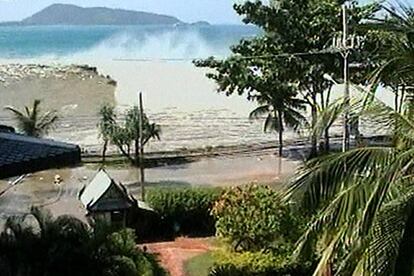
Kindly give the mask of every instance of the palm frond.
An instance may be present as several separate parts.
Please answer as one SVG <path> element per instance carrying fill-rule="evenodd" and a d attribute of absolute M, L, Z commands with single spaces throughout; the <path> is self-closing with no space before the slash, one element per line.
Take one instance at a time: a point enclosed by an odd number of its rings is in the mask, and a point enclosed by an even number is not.
<path fill-rule="evenodd" d="M 407 227 L 407 222 L 410 216 L 412 216 L 414 205 L 414 192 L 410 191 L 403 196 L 396 199 L 386 204 L 378 214 L 368 237 L 369 242 L 366 250 L 360 261 L 362 267 L 372 275 L 394 275 L 401 244 Z"/>
<path fill-rule="evenodd" d="M 59 118 L 58 117 L 56 111 L 49 111 L 42 115 L 40 113 L 40 108 L 39 108 L 41 101 L 36 99 L 33 104 L 32 110 L 27 107 L 24 108 L 26 113 L 20 111 L 15 108 L 7 105 L 4 109 L 11 112 L 15 118 L 17 125 L 18 129 L 25 134 L 31 136 L 37 137 L 47 133 L 54 125 Z"/>
<path fill-rule="evenodd" d="M 270 105 L 262 105 L 258 107 L 249 114 L 249 118 L 252 119 L 257 119 L 261 118 L 265 116 L 267 116 L 268 113 L 271 112 L 269 106 Z"/>

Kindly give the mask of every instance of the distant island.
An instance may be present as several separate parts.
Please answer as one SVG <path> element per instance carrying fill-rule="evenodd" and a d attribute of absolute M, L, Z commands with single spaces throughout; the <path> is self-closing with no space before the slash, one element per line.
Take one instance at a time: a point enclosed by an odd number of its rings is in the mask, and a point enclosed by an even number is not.
<path fill-rule="evenodd" d="M 185 23 L 175 17 L 171 16 L 145 12 L 99 7 L 85 8 L 74 5 L 66 4 L 54 4 L 21 21 L 15 22 L 6 22 L 0 23 L 0 25 L 84 25 L 180 25 Z"/>

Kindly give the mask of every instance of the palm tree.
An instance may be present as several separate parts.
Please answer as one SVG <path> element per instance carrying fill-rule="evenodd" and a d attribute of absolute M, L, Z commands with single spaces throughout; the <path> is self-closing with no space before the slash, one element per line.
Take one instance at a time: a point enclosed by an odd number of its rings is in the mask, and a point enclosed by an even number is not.
<path fill-rule="evenodd" d="M 315 210 L 315 219 L 299 242 L 297 255 L 304 254 L 317 239 L 321 257 L 315 275 L 324 275 L 328 269 L 334 267 L 335 275 L 411 275 L 414 266 L 414 253 L 411 249 L 414 245 L 414 165 L 414 120 L 411 108 L 407 106 L 403 115 L 380 101 L 376 100 L 370 105 L 359 110 L 360 114 L 374 121 L 376 125 L 390 130 L 390 135 L 395 135 L 392 145 L 359 148 L 343 153 L 333 154 L 312 160 L 305 164 L 293 180 L 288 193 L 288 198 L 300 201 L 307 210 Z"/>
<path fill-rule="evenodd" d="M 98 124 L 99 133 L 103 140 L 104 144 L 103 143 L 102 158 L 102 163 L 105 163 L 107 148 L 112 136 L 113 136 L 114 129 L 114 125 L 116 125 L 116 117 L 115 110 L 113 106 L 108 104 L 104 104 L 99 111 L 99 114 L 100 120 Z"/>
<path fill-rule="evenodd" d="M 286 127 L 298 131 L 300 126 L 303 126 L 306 122 L 306 118 L 299 112 L 305 109 L 303 100 L 296 98 L 296 93 L 291 86 L 288 85 L 284 86 L 280 86 L 278 90 L 267 93 L 263 92 L 251 97 L 255 99 L 259 105 L 257 108 L 250 113 L 250 119 L 257 119 L 266 116 L 264 124 L 264 132 L 272 131 L 276 131 L 278 134 L 279 152 L 279 156 L 283 156 L 283 135 Z"/>
<path fill-rule="evenodd" d="M 397 2 L 397 6 L 382 6 L 387 13 L 386 17 L 377 19 L 373 22 L 367 24 L 367 28 L 376 31 L 380 30 L 382 46 L 376 59 L 376 61 L 379 65 L 372 73 L 370 77 L 371 84 L 374 86 L 381 84 L 391 89 L 395 95 L 395 109 L 401 112 L 404 101 L 407 95 L 410 94 L 410 88 L 414 82 L 413 74 L 414 68 L 414 8 L 405 5 L 401 2 Z"/>
<path fill-rule="evenodd" d="M 139 147 L 141 138 L 139 129 L 140 125 L 140 111 L 138 107 L 134 107 L 126 111 L 125 122 L 122 124 L 117 121 L 117 117 L 113 106 L 104 105 L 100 111 L 100 121 L 98 125 L 100 132 L 100 134 L 104 141 L 103 160 L 105 159 L 105 155 L 108 144 L 111 143 L 117 146 L 121 153 L 134 165 L 138 165 L 139 161 L 138 155 L 139 153 Z M 142 145 L 144 146 L 152 139 L 160 139 L 161 133 L 161 127 L 157 124 L 151 123 L 145 113 L 142 120 L 143 124 L 143 130 Z M 131 155 L 131 147 L 134 147 L 134 155 Z"/>
<path fill-rule="evenodd" d="M 32 109 L 26 106 L 24 111 L 20 111 L 14 107 L 6 106 L 5 110 L 12 112 L 17 122 L 18 129 L 26 135 L 36 137 L 40 137 L 46 135 L 48 132 L 55 124 L 58 119 L 57 113 L 55 110 L 46 112 L 40 115 L 40 100 L 34 100 Z"/>
<path fill-rule="evenodd" d="M 148 256 L 136 248 L 134 231 L 130 229 L 117 230 L 99 221 L 90 227 L 78 219 L 68 216 L 53 217 L 47 211 L 32 208 L 31 213 L 25 216 L 9 218 L 6 222 L 4 230 L 0 234 L 0 275 L 12 276 L 71 275 L 90 275 L 94 276 L 103 275 L 123 276 L 128 275 L 165 275 L 163 270 Z"/>

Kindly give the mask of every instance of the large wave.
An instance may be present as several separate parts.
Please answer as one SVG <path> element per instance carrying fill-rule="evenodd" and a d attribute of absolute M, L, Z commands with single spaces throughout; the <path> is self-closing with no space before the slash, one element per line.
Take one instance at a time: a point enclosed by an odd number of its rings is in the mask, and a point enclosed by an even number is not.
<path fill-rule="evenodd" d="M 71 55 L 74 58 L 85 58 L 136 59 L 142 60 L 173 59 L 186 59 L 205 58 L 209 56 L 224 56 L 228 54 L 230 45 L 223 42 L 219 43 L 210 43 L 207 38 L 196 31 L 190 30 L 170 30 L 168 31 L 152 33 L 147 32 L 143 34 L 129 31 L 118 32 L 103 40 L 86 50 L 81 51 Z"/>
<path fill-rule="evenodd" d="M 104 58 L 115 59 L 120 58 L 143 59 L 181 59 L 204 58 L 210 56 L 225 57 L 229 52 L 229 47 L 235 44 L 242 38 L 249 37 L 258 33 L 258 30 L 247 26 L 209 26 L 205 27 L 187 26 L 55 26 L 51 27 L 39 26 L 25 27 L 0 28 L 0 57 L 11 59 L 49 58 L 53 59 L 70 58 Z"/>
<path fill-rule="evenodd" d="M 79 53 L 76 55 L 92 55 L 102 57 L 107 57 L 125 59 L 189 59 L 202 57 L 222 55 L 226 53 L 228 48 L 216 46 L 210 44 L 196 32 L 186 31 L 171 31 L 160 34 L 147 34 L 137 37 L 130 33 L 126 32 L 114 35 L 83 53 Z"/>

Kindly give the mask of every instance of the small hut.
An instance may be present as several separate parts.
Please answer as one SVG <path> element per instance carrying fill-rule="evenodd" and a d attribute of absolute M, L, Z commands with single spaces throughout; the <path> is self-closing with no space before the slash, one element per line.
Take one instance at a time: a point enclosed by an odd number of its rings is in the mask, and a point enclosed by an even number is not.
<path fill-rule="evenodd" d="M 105 170 L 101 169 L 89 184 L 80 191 L 79 196 L 80 200 L 87 210 L 87 215 L 97 220 L 103 220 L 109 223 L 122 226 L 126 226 L 128 214 L 138 209 L 144 209 L 148 211 L 153 211 L 150 207 L 143 202 L 138 201 L 131 195 L 128 192 L 124 185 L 115 181 L 109 176 Z"/>

